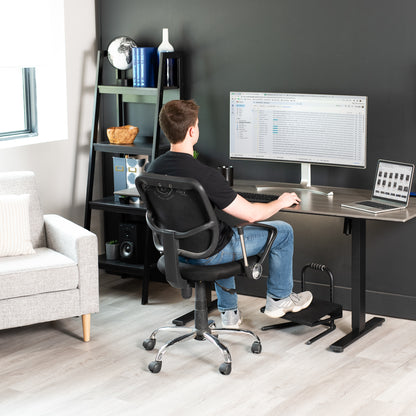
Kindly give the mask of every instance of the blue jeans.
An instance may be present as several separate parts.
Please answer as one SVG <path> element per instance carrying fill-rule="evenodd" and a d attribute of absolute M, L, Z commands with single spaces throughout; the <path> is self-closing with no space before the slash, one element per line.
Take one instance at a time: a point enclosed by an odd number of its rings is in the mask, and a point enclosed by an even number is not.
<path fill-rule="evenodd" d="M 292 227 L 288 223 L 281 221 L 269 221 L 263 223 L 273 225 L 277 230 L 277 235 L 270 252 L 269 257 L 269 277 L 267 283 L 267 294 L 275 298 L 285 298 L 292 292 L 293 286 L 293 269 L 292 264 L 294 239 Z M 201 264 L 212 265 L 226 263 L 241 259 L 243 258 L 240 240 L 236 227 L 233 227 L 233 236 L 229 243 L 218 253 L 206 259 L 197 259 L 181 258 L 181 260 L 191 264 Z M 267 241 L 268 231 L 265 229 L 253 226 L 248 226 L 244 228 L 244 239 L 246 248 L 247 256 L 255 255 L 263 251 Z M 223 290 L 219 285 L 229 289 L 235 289 L 235 276 L 224 279 L 220 279 L 215 286 L 217 295 L 218 307 L 219 311 L 233 310 L 237 308 L 237 294 L 232 294 Z"/>

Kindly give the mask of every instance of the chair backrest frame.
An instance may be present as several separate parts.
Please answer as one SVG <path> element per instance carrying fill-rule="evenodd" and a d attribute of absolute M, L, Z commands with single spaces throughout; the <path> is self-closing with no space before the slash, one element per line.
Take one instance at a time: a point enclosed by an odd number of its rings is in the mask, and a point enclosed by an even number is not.
<path fill-rule="evenodd" d="M 201 184 L 196 179 L 150 173 L 144 173 L 136 178 L 136 186 L 147 210 L 146 215 L 146 221 L 153 234 L 155 247 L 164 254 L 166 280 L 173 286 L 182 289 L 188 287 L 188 282 L 181 277 L 179 268 L 178 255 L 190 258 L 206 258 L 213 254 L 217 246 L 219 237 L 219 225 L 214 209 Z M 178 211 L 180 206 L 180 213 L 174 211 Z"/>

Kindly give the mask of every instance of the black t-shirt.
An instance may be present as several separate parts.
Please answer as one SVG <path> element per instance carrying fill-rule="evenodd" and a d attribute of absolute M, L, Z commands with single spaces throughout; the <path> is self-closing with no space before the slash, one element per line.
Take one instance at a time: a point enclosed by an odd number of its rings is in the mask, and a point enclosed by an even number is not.
<path fill-rule="evenodd" d="M 219 171 L 203 164 L 186 153 L 173 152 L 169 151 L 160 156 L 151 163 L 147 170 L 149 172 L 184 177 L 190 177 L 199 181 L 204 189 L 213 206 L 221 210 L 227 207 L 237 196 L 236 192 L 232 189 Z M 223 249 L 230 240 L 232 236 L 232 229 L 225 223 L 219 219 L 220 235 L 216 253 Z"/>

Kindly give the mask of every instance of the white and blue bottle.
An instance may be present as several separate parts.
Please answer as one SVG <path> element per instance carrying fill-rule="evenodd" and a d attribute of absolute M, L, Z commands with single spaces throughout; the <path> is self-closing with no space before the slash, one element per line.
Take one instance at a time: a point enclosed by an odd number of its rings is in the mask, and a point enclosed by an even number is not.
<path fill-rule="evenodd" d="M 174 86 L 174 59 L 167 59 L 166 66 L 166 72 L 163 77 L 164 78 L 163 83 L 166 86 Z M 158 47 L 158 57 L 160 58 L 160 53 L 163 52 L 174 52 L 174 48 L 169 41 L 169 37 L 168 28 L 163 28 L 162 35 L 162 43 Z M 159 60 L 160 65 L 160 59 Z"/>

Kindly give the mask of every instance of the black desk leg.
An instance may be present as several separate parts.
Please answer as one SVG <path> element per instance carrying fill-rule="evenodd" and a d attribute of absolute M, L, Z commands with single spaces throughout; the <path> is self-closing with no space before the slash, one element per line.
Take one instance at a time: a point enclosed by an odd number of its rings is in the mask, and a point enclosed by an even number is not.
<path fill-rule="evenodd" d="M 335 352 L 342 352 L 349 345 L 384 322 L 385 318 L 373 318 L 367 322 L 365 321 L 366 303 L 365 295 L 366 283 L 366 221 L 363 219 L 351 219 L 352 249 L 351 282 L 351 302 L 352 324 L 352 331 L 330 346 L 330 349 Z"/>

